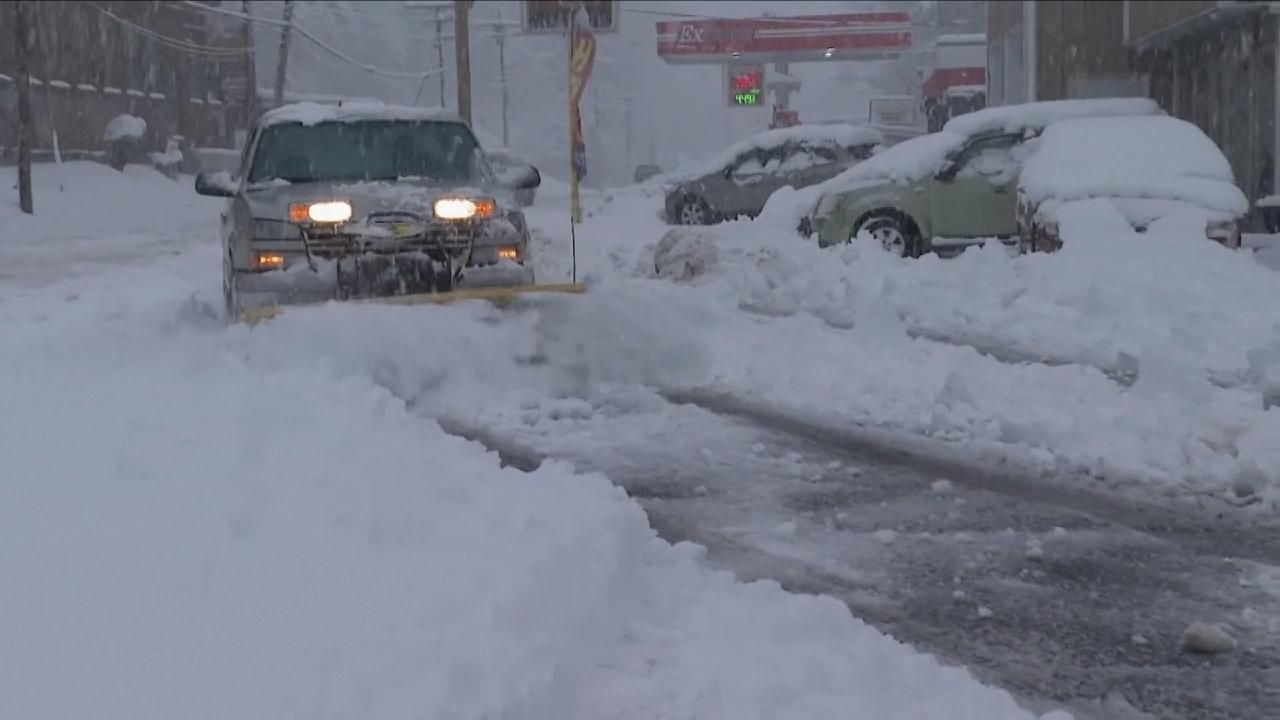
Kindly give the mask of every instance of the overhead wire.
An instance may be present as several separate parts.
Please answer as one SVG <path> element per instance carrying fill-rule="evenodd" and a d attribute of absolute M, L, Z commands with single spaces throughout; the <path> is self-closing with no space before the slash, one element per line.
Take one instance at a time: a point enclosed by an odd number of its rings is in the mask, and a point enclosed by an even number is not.
<path fill-rule="evenodd" d="M 444 72 L 444 68 L 440 67 L 427 68 L 419 71 L 407 71 L 389 70 L 362 62 L 330 46 L 319 39 L 305 28 L 297 23 L 291 23 L 204 5 L 190 0 L 181 0 L 184 4 L 205 12 L 278 27 L 288 27 L 327 53 L 369 73 L 386 77 L 419 79 L 423 77 L 437 75 Z"/>
<path fill-rule="evenodd" d="M 229 57 L 242 55 L 244 51 L 242 48 L 203 45 L 179 38 L 175 38 L 150 29 L 114 14 L 110 10 L 90 1 L 88 5 L 107 17 L 119 23 L 140 35 L 172 49 L 182 50 L 191 54 L 220 57 Z"/>

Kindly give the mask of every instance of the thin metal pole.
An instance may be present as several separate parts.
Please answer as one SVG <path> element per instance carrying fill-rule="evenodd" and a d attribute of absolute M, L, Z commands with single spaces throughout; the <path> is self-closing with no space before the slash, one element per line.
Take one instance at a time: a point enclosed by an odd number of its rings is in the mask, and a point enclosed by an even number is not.
<path fill-rule="evenodd" d="M 245 83 L 244 114 L 240 124 L 247 136 L 248 130 L 252 125 L 255 116 L 257 97 L 256 70 L 252 16 L 253 16 L 250 0 L 242 0 L 242 12 L 245 17 L 242 29 L 244 48 L 244 77 Z"/>
<path fill-rule="evenodd" d="M 566 87 L 569 106 L 569 164 L 571 187 L 571 208 L 570 219 L 571 241 L 571 282 L 576 283 L 576 225 L 579 220 L 579 208 L 578 181 L 575 165 L 575 120 L 578 120 L 578 109 L 573 97 L 573 40 L 572 25 L 566 30 L 567 48 L 567 83 Z"/>
<path fill-rule="evenodd" d="M 442 108 L 447 107 L 446 96 L 446 81 L 444 67 L 443 16 L 440 7 L 434 9 L 436 31 L 435 40 L 437 55 L 439 74 L 439 106 Z"/>
<path fill-rule="evenodd" d="M 470 125 L 472 120 L 471 105 L 471 81 L 469 48 L 468 0 L 455 0 L 454 5 L 455 37 L 457 108 L 459 114 L 466 123 Z"/>
<path fill-rule="evenodd" d="M 502 139 L 504 147 L 509 147 L 508 104 L 509 97 L 505 64 L 504 39 L 504 28 L 499 24 L 495 29 L 495 34 L 498 50 L 501 91 L 502 115 Z"/>

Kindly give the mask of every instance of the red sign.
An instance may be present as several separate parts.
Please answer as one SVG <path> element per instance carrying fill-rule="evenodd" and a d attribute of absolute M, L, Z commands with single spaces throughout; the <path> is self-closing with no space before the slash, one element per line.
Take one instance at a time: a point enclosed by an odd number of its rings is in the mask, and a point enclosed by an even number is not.
<path fill-rule="evenodd" d="M 736 60 L 766 62 L 789 62 L 894 56 L 911 47 L 910 13 L 901 12 L 880 12 L 794 17 L 763 17 L 740 19 L 715 19 L 657 22 L 657 53 L 667 63 L 722 63 Z"/>
<path fill-rule="evenodd" d="M 986 75 L 985 68 L 979 67 L 972 68 L 948 68 L 935 70 L 924 83 L 922 91 L 924 97 L 942 98 L 947 88 L 957 86 L 980 86 L 986 84 Z"/>
<path fill-rule="evenodd" d="M 728 65 L 726 71 L 728 90 L 728 98 L 730 106 L 747 107 L 759 106 L 764 100 L 764 82 L 765 70 L 763 65 L 742 66 Z"/>
<path fill-rule="evenodd" d="M 747 91 L 758 90 L 761 86 L 761 74 L 757 71 L 731 77 L 733 88 L 736 91 Z"/>

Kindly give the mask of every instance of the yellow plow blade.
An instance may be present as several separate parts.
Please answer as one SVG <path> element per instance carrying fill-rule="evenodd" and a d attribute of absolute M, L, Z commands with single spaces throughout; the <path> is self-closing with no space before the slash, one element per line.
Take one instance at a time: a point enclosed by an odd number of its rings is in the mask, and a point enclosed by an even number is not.
<path fill-rule="evenodd" d="M 425 293 L 364 299 L 355 302 L 397 305 L 443 304 L 466 300 L 487 300 L 501 306 L 509 304 L 522 295 L 536 293 L 584 294 L 586 285 L 579 283 L 561 283 L 540 285 L 499 287 L 467 288 L 441 293 Z M 279 316 L 282 308 L 276 305 L 248 309 L 242 312 L 241 319 L 251 325 Z"/>

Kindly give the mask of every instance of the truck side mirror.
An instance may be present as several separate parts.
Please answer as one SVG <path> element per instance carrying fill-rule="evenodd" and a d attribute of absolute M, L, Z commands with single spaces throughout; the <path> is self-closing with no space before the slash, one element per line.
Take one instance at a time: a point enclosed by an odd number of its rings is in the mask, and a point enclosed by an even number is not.
<path fill-rule="evenodd" d="M 221 171 L 213 173 L 199 173 L 195 180 L 195 191 L 201 195 L 219 197 L 234 197 L 238 192 L 238 180 L 227 171 Z"/>

